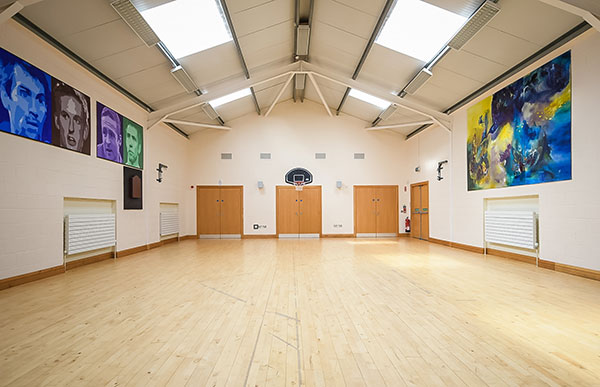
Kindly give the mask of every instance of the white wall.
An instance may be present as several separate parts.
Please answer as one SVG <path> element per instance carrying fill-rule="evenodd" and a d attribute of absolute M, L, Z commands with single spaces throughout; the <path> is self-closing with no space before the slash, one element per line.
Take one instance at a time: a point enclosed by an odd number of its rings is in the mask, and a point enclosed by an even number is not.
<path fill-rule="evenodd" d="M 483 247 L 483 211 L 485 198 L 539 195 L 540 243 L 540 258 L 546 260 L 600 271 L 600 246 L 596 240 L 600 224 L 600 181 L 597 168 L 600 162 L 600 134 L 598 123 L 598 91 L 600 87 L 600 33 L 591 30 L 528 68 L 453 114 L 453 130 L 451 138 L 440 129 L 430 129 L 409 140 L 412 150 L 407 164 L 426 163 L 429 158 L 444 160 L 452 146 L 450 164 L 444 171 L 451 169 L 451 174 L 445 184 L 437 184 L 434 176 L 427 172 L 420 174 L 430 179 L 431 211 L 430 231 L 433 237 L 459 243 Z M 550 183 L 467 192 L 466 163 L 467 110 L 470 106 L 564 52 L 572 48 L 572 180 Z M 410 178 L 411 182 L 424 179 L 413 174 Z M 415 154 L 415 146 L 420 150 L 420 157 Z M 434 215 L 440 210 L 445 211 L 441 216 Z M 434 199 L 438 205 L 434 207 Z"/>
<path fill-rule="evenodd" d="M 63 202 L 65 197 L 115 200 L 117 204 L 117 249 L 122 250 L 159 241 L 158 223 L 159 201 L 185 202 L 187 146 L 190 142 L 163 125 L 145 133 L 144 204 L 144 211 L 123 211 L 123 165 L 95 158 L 96 141 L 95 106 L 97 99 L 142 125 L 146 124 L 147 112 L 89 73 L 12 20 L 0 25 L 0 46 L 86 94 L 92 98 L 91 156 L 69 151 L 53 146 L 0 132 L 0 228 L 0 279 L 57 266 L 63 264 Z M 155 181 L 157 160 L 170 166 L 165 182 L 160 185 Z M 182 220 L 184 234 L 190 226 Z"/>
<path fill-rule="evenodd" d="M 294 167 L 305 167 L 314 175 L 313 185 L 322 185 L 322 233 L 327 234 L 353 234 L 353 185 L 368 184 L 402 184 L 402 161 L 406 142 L 398 134 L 364 131 L 367 123 L 346 115 L 329 117 L 322 106 L 307 100 L 303 103 L 290 100 L 277 105 L 268 118 L 253 113 L 227 123 L 232 131 L 206 130 L 191 136 L 191 180 L 198 185 L 217 185 L 220 179 L 223 185 L 244 185 L 244 234 L 272 234 L 276 233 L 275 186 L 284 184 L 284 174 Z M 233 152 L 233 160 L 220 160 L 221 152 Z M 365 152 L 365 160 L 353 160 L 354 152 Z M 260 160 L 260 152 L 271 152 L 271 160 Z M 326 152 L 326 160 L 315 160 L 315 152 Z M 268 227 L 257 230 L 251 229 L 254 222 Z M 259 191 L 256 183 L 261 179 L 266 186 Z M 337 180 L 343 181 L 343 189 L 337 189 L 335 185 Z M 334 228 L 333 224 L 342 224 L 342 228 Z"/>

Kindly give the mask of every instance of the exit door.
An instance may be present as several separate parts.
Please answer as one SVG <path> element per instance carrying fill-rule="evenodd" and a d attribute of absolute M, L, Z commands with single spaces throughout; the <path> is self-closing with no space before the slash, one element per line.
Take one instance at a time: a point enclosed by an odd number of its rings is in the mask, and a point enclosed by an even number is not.
<path fill-rule="evenodd" d="M 197 186 L 197 234 L 199 238 L 213 238 L 218 239 L 237 238 L 241 238 L 243 225 L 243 186 Z"/>
<path fill-rule="evenodd" d="M 418 239 L 427 240 L 429 239 L 429 207 L 428 186 L 428 182 L 422 182 L 422 183 L 411 184 L 411 236 Z"/>

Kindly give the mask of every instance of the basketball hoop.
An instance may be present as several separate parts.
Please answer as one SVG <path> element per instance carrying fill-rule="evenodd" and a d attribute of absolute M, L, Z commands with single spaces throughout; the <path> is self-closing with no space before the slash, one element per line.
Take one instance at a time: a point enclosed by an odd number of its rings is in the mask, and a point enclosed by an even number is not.
<path fill-rule="evenodd" d="M 305 184 L 303 181 L 296 181 L 292 184 L 295 186 L 296 191 L 302 191 Z"/>

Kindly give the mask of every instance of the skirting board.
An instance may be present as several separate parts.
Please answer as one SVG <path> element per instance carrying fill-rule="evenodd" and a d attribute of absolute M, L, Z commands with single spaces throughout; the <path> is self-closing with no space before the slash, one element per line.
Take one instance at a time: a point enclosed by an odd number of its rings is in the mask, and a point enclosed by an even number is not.
<path fill-rule="evenodd" d="M 542 268 L 585 278 L 600 281 L 600 271 L 563 264 L 545 260 L 539 259 L 539 267 Z M 535 257 L 494 249 L 487 248 L 487 254 L 520 261 L 531 264 L 535 264 L 536 260 Z M 482 254 L 484 253 L 483 248 L 446 241 L 433 238 L 430 238 L 430 242 Z"/>
<path fill-rule="evenodd" d="M 64 273 L 65 271 L 65 266 L 63 265 L 53 267 L 21 275 L 0 280 L 0 290 L 2 290 L 19 285 L 35 281 L 59 274 Z"/>
<path fill-rule="evenodd" d="M 325 238 L 353 238 L 356 236 L 353 234 L 322 234 L 322 237 Z"/>
<path fill-rule="evenodd" d="M 85 265 L 113 258 L 115 254 L 112 252 L 109 252 L 101 254 L 81 259 L 68 262 L 66 262 L 65 266 L 66 270 L 68 270 Z"/>

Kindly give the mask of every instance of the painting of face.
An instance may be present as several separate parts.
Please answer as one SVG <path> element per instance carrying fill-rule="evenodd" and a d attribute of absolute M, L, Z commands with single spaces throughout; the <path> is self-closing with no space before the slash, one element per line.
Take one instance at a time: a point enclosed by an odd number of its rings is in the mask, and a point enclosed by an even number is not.
<path fill-rule="evenodd" d="M 98 102 L 97 105 L 97 137 L 98 141 L 97 150 L 97 157 L 121 163 L 123 162 L 122 153 L 122 132 L 121 119 L 118 113 Z"/>
<path fill-rule="evenodd" d="M 53 80 L 53 90 L 52 88 L 53 100 L 52 112 L 53 120 L 53 144 L 68 149 L 76 151 L 81 153 L 90 154 L 90 141 L 89 129 L 90 125 L 89 110 L 89 98 L 77 90 L 57 80 Z"/>

